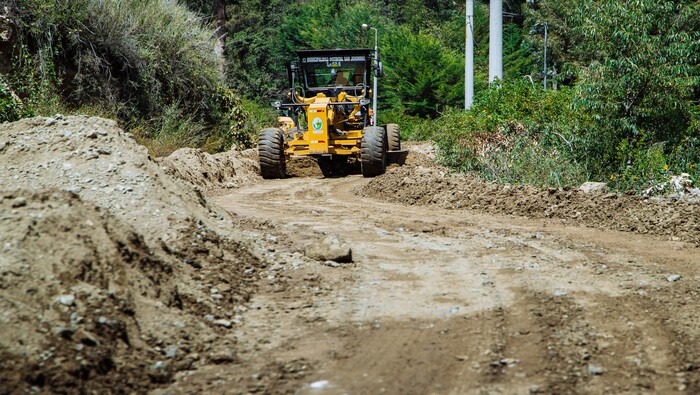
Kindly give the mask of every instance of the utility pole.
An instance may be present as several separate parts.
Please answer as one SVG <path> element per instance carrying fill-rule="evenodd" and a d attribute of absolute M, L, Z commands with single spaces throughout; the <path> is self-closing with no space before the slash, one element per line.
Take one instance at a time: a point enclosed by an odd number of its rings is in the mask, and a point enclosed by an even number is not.
<path fill-rule="evenodd" d="M 490 0 L 490 27 L 489 34 L 490 38 L 489 47 L 489 83 L 493 82 L 497 78 L 503 80 L 502 44 L 503 42 L 503 0 Z"/>
<path fill-rule="evenodd" d="M 544 67 L 543 71 L 544 77 L 544 89 L 546 92 L 547 88 L 547 55 L 548 33 L 548 24 L 546 21 L 544 24 Z"/>
<path fill-rule="evenodd" d="M 473 25 L 474 15 L 474 0 L 466 0 L 466 17 L 465 40 L 465 110 L 469 110 L 473 102 L 474 92 L 474 42 L 475 42 Z"/>

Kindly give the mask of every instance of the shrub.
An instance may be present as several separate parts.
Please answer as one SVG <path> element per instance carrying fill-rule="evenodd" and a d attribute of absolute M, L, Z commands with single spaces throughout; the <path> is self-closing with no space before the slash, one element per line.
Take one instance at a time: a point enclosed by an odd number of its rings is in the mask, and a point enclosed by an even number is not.
<path fill-rule="evenodd" d="M 240 117 L 240 121 L 236 124 L 232 125 L 231 133 L 232 143 L 240 149 L 251 148 L 257 144 L 257 137 L 260 130 L 266 127 L 270 127 L 277 126 L 277 117 L 278 115 L 272 107 L 268 105 L 261 105 L 254 101 L 246 99 L 241 99 L 240 104 L 241 111 L 245 111 L 245 116 Z"/>
<path fill-rule="evenodd" d="M 448 110 L 429 127 L 433 130 L 432 137 L 437 142 L 442 163 L 462 171 L 478 171 L 487 179 L 505 182 L 560 186 L 577 184 L 586 180 L 589 163 L 576 156 L 582 140 L 580 135 L 585 116 L 569 105 L 572 95 L 570 90 L 544 92 L 526 81 L 496 86 L 478 96 L 471 110 L 467 112 L 456 109 Z"/>
<path fill-rule="evenodd" d="M 432 120 L 406 114 L 400 108 L 393 108 L 385 110 L 380 110 L 378 113 L 378 120 L 380 124 L 394 123 L 400 125 L 401 139 L 404 141 L 408 140 L 421 141 L 430 139 L 432 135 L 431 125 L 433 125 Z"/>
<path fill-rule="evenodd" d="M 577 185 L 588 180 L 607 181 L 612 189 L 641 191 L 668 179 L 670 174 L 689 173 L 693 179 L 698 179 L 700 162 L 700 139 L 690 130 L 682 141 L 676 143 L 653 141 L 648 138 L 619 139 L 615 132 L 615 120 L 609 120 L 609 125 L 603 125 L 604 116 L 590 113 L 588 107 L 581 105 L 580 91 L 573 89 L 546 92 L 527 83 L 518 82 L 494 88 L 478 96 L 470 112 L 455 109 L 447 111 L 439 118 L 424 127 L 429 130 L 429 137 L 435 139 L 440 150 L 440 158 L 444 164 L 461 171 L 476 171 L 488 179 L 504 182 L 554 186 Z M 605 158 L 615 158 L 610 164 Z"/>
<path fill-rule="evenodd" d="M 108 90 L 119 89 L 118 96 L 134 104 L 135 109 L 143 114 L 157 112 L 179 102 L 189 112 L 202 116 L 215 109 L 216 89 L 224 84 L 223 62 L 214 49 L 216 45 L 212 30 L 196 15 L 172 0 L 90 0 L 88 7 L 90 16 L 87 21 L 89 29 L 80 32 L 77 39 L 83 43 L 78 64 L 79 72 L 76 78 L 91 81 L 115 79 L 128 83 L 118 86 L 111 85 Z M 76 85 L 75 95 L 85 100 L 85 95 L 101 93 L 104 88 L 86 83 Z M 82 75 L 92 73 L 87 80 Z M 95 51 L 87 51 L 87 44 Z"/>
<path fill-rule="evenodd" d="M 10 85 L 40 114 L 59 110 L 59 103 L 74 111 L 80 108 L 89 108 L 91 112 L 113 114 L 128 127 L 134 127 L 136 134 L 145 141 L 168 141 L 161 147 L 174 147 L 212 142 L 211 147 L 224 149 L 232 143 L 229 123 L 245 114 L 225 84 L 223 59 L 217 51 L 213 29 L 198 16 L 175 0 L 77 0 L 68 2 L 56 0 L 12 0 L 11 6 L 18 22 L 19 41 Z M 161 148 L 157 152 L 166 152 L 171 148 Z"/>
<path fill-rule="evenodd" d="M 12 122 L 27 116 L 31 115 L 31 111 L 26 108 L 21 100 L 10 88 L 4 80 L 0 76 L 0 123 L 7 122 Z"/>

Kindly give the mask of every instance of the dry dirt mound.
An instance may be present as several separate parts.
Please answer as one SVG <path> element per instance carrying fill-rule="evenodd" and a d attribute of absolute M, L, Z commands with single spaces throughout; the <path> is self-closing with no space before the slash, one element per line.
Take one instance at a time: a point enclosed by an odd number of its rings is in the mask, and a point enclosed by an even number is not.
<path fill-rule="evenodd" d="M 437 150 L 434 144 L 427 142 L 416 142 L 410 141 L 402 143 L 402 148 L 408 150 L 409 154 L 406 159 L 405 165 L 422 166 L 428 167 L 435 166 L 435 163 L 437 155 Z"/>
<path fill-rule="evenodd" d="M 678 240 L 700 243 L 700 204 L 696 201 L 661 198 L 646 198 L 634 195 L 592 193 L 588 195 L 576 188 L 555 189 L 505 185 L 492 183 L 466 175 L 454 175 L 439 167 L 407 166 L 391 169 L 385 175 L 375 178 L 367 186 L 357 191 L 359 195 L 412 205 L 435 205 L 450 209 L 468 209 L 493 214 L 500 214 L 557 219 L 564 223 L 646 234 L 658 235 Z"/>
<path fill-rule="evenodd" d="M 250 185 L 261 181 L 257 151 L 253 149 L 240 152 L 234 150 L 227 152 L 211 155 L 198 149 L 184 148 L 176 151 L 169 156 L 156 159 L 166 173 L 186 181 L 202 189 L 209 195 L 218 195 L 228 190 Z M 286 162 L 287 173 L 289 177 L 324 177 L 315 158 L 306 156 L 304 157 L 293 157 Z"/>
<path fill-rule="evenodd" d="M 261 180 L 257 156 L 243 153 L 233 150 L 212 155 L 195 148 L 183 148 L 176 151 L 167 157 L 156 159 L 167 173 L 187 181 L 209 192 L 224 189 L 230 189 L 253 184 Z"/>
<path fill-rule="evenodd" d="M 58 116 L 50 119 L 36 118 L 0 126 L 0 199 L 0 381 L 0 393 L 50 390 L 56 392 L 140 392 L 169 381 L 175 372 L 211 363 L 229 363 L 235 359 L 235 339 L 228 329 L 237 322 L 236 312 L 253 291 L 254 268 L 263 265 L 253 254 L 242 236 L 232 230 L 231 218 L 207 201 L 194 187 L 166 174 L 141 147 L 111 121 L 97 118 Z"/>
<path fill-rule="evenodd" d="M 286 164 L 287 174 L 292 177 L 324 177 L 317 163 L 316 159 L 306 156 L 308 157 L 295 157 L 290 159 Z"/>

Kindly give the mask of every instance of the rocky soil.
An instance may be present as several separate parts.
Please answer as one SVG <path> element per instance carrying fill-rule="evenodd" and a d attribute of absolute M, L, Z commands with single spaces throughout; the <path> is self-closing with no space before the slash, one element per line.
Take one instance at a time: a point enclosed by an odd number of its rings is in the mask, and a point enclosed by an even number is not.
<path fill-rule="evenodd" d="M 228 189 L 232 189 L 254 184 L 262 180 L 259 174 L 259 168 L 257 162 L 257 154 L 255 150 L 248 150 L 242 153 L 233 150 L 212 155 L 197 149 L 189 148 L 182 148 L 165 157 L 156 159 L 167 174 L 174 176 L 200 188 L 208 195 L 223 193 Z"/>
<path fill-rule="evenodd" d="M 47 389 L 57 392 L 141 392 L 171 381 L 174 373 L 209 363 L 229 363 L 235 359 L 235 338 L 227 334 L 256 287 L 256 269 L 265 265 L 257 248 L 232 226 L 232 216 L 209 202 L 198 188 L 168 174 L 184 175 L 153 161 L 146 151 L 108 119 L 57 116 L 53 118 L 37 118 L 0 126 L 0 289 L 0 392 L 11 393 Z M 256 177 L 254 170 L 247 167 L 237 179 L 231 169 L 221 181 L 242 184 Z M 165 163 L 188 162 L 181 151 Z M 197 185 L 208 186 L 209 178 L 202 176 Z M 228 158 L 223 167 L 245 159 Z M 186 151 L 196 159 L 208 157 Z M 200 166 L 187 171 L 200 171 Z"/>
<path fill-rule="evenodd" d="M 350 171 L 348 176 L 324 179 L 313 159 L 296 159 L 288 164 L 289 179 L 264 181 L 257 175 L 255 151 L 208 154 L 188 148 L 156 160 L 111 121 L 95 118 L 54 116 L 0 125 L 0 393 L 315 394 L 376 393 L 401 394 L 599 394 L 700 394 L 700 322 L 695 301 L 700 297 L 700 203 L 688 200 L 498 185 L 450 174 L 433 163 L 434 151 L 428 144 L 409 145 L 411 153 L 404 167 L 391 166 L 386 175 L 368 180 Z"/>
<path fill-rule="evenodd" d="M 465 209 L 476 212 L 492 214 L 520 216 L 539 219 L 551 219 L 563 224 L 578 225 L 660 236 L 667 239 L 688 241 L 700 244 L 700 199 L 692 196 L 680 197 L 647 197 L 614 193 L 591 192 L 587 193 L 577 188 L 541 188 L 490 183 L 467 175 L 450 174 L 447 170 L 436 166 L 415 165 L 397 168 L 380 177 L 374 179 L 356 192 L 363 196 L 410 205 L 434 206 L 451 209 Z"/>

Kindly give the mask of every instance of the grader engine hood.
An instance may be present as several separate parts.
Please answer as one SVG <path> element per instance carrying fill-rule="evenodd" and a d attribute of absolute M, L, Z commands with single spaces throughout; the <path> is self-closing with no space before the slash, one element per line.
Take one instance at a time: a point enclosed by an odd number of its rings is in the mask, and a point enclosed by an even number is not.
<path fill-rule="evenodd" d="M 314 103 L 309 106 L 308 113 L 308 123 L 309 127 L 305 137 L 309 142 L 309 154 L 327 154 L 329 146 L 329 119 L 332 119 L 332 114 L 328 113 L 333 111 L 327 107 L 325 103 Z"/>

